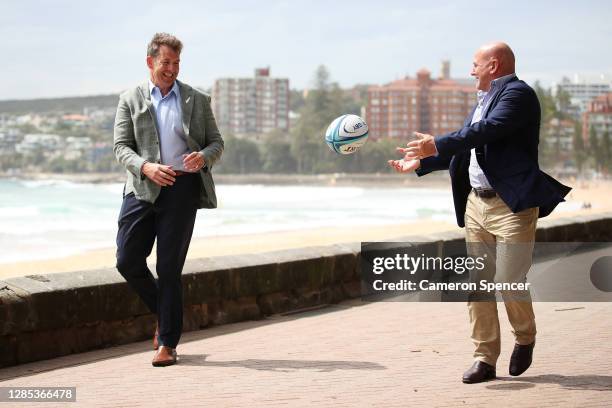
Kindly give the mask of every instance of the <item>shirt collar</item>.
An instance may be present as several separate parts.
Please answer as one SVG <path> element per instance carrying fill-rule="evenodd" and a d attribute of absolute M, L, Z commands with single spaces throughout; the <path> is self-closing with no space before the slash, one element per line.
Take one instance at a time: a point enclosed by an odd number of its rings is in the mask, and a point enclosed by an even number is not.
<path fill-rule="evenodd" d="M 180 93 L 177 81 L 175 80 L 171 89 L 166 96 L 162 97 L 161 92 L 157 86 L 149 79 L 148 81 L 150 94 L 152 98 L 155 96 L 155 98 L 160 100 L 170 96 L 171 93 L 174 93 L 177 97 L 178 98 L 180 94 Z"/>
<path fill-rule="evenodd" d="M 512 73 L 495 79 L 491 81 L 491 83 L 489 91 L 485 91 L 479 90 L 477 92 L 477 97 L 478 105 L 482 105 L 486 98 L 489 93 L 492 93 L 509 82 L 516 77 L 516 73 Z"/>
<path fill-rule="evenodd" d="M 482 90 L 478 90 L 477 93 L 477 101 L 479 106 L 483 104 L 484 100 L 487 95 L 488 92 Z"/>
<path fill-rule="evenodd" d="M 491 90 L 504 86 L 506 84 L 516 77 L 516 73 L 512 73 L 495 79 L 491 81 Z"/>

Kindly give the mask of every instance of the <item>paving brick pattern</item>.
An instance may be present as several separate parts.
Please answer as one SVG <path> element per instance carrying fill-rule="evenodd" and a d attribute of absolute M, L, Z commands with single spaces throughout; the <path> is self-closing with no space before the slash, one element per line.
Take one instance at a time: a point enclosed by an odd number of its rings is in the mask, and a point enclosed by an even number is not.
<path fill-rule="evenodd" d="M 292 406 L 375 407 L 486 407 L 607 407 L 612 406 L 612 303 L 539 303 L 535 305 L 538 333 L 534 364 L 522 377 L 511 377 L 506 373 L 513 343 L 502 303 L 499 308 L 502 326 L 502 355 L 498 363 L 498 380 L 467 386 L 461 383 L 461 374 L 472 364 L 467 309 L 463 303 L 406 303 L 394 302 L 364 303 L 353 301 L 314 311 L 222 326 L 185 334 L 179 348 L 180 364 L 165 368 L 154 368 L 149 364 L 153 355 L 149 341 L 8 368 L 0 370 L 0 386 L 76 386 L 78 403 L 11 404 L 18 407 L 32 406 L 137 407 L 143 406 L 176 407 Z"/>

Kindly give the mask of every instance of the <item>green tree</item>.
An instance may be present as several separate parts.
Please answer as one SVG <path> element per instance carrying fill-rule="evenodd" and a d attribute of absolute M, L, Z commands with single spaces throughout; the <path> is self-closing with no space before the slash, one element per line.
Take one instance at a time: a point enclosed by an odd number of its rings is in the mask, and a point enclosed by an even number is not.
<path fill-rule="evenodd" d="M 592 125 L 589 130 L 589 148 L 591 155 L 593 159 L 594 167 L 599 171 L 601 170 L 602 160 L 603 155 L 599 145 L 599 140 L 595 129 Z"/>
<path fill-rule="evenodd" d="M 391 159 L 400 158 L 400 156 L 396 152 L 396 147 L 401 144 L 397 139 L 385 138 L 386 139 L 381 139 L 375 142 L 372 151 L 368 150 L 366 155 L 364 155 L 365 167 L 370 168 L 370 171 L 383 173 L 385 172 L 392 173 L 394 172 L 388 165 L 387 161 Z"/>
<path fill-rule="evenodd" d="M 391 173 L 392 169 L 388 166 L 387 161 L 398 157 L 394 150 L 398 146 L 398 141 L 390 138 L 374 140 L 368 141 L 359 151 L 349 156 L 342 157 L 340 161 L 340 170 L 344 172 L 373 173 Z"/>
<path fill-rule="evenodd" d="M 290 91 L 290 110 L 294 112 L 298 112 L 304 105 L 305 103 L 305 99 L 302 90 L 293 89 L 291 90 Z"/>
<path fill-rule="evenodd" d="M 53 129 L 53 132 L 60 135 L 70 136 L 74 135 L 74 130 L 72 125 L 66 121 L 60 120 L 58 120 Z"/>
<path fill-rule="evenodd" d="M 571 97 L 569 93 L 558 86 L 556 92 L 555 98 L 556 117 L 559 119 L 568 119 L 569 117 L 568 112 L 570 111 L 571 103 Z"/>
<path fill-rule="evenodd" d="M 235 173 L 244 174 L 262 171 L 262 166 L 260 152 L 257 144 L 250 140 L 236 137 L 230 134 L 224 137 L 225 149 L 221 161 L 216 168 L 219 172 L 228 173 Z"/>
<path fill-rule="evenodd" d="M 295 159 L 291 154 L 291 144 L 285 132 L 279 129 L 276 129 L 264 136 L 264 142 L 261 148 L 261 155 L 264 172 L 281 174 L 294 173 L 298 167 Z"/>
<path fill-rule="evenodd" d="M 290 150 L 291 156 L 296 160 L 296 169 L 298 173 L 312 173 L 319 156 L 323 139 L 319 134 L 322 130 L 302 116 L 291 132 Z M 309 114 L 308 116 L 313 116 Z"/>
<path fill-rule="evenodd" d="M 17 126 L 17 128 L 21 134 L 25 134 L 38 133 L 40 132 L 40 129 L 34 125 L 30 123 L 25 123 Z"/>
<path fill-rule="evenodd" d="M 322 65 L 316 69 L 314 81 L 314 88 L 308 92 L 304 105 L 300 111 L 300 117 L 291 133 L 291 153 L 297 164 L 297 172 L 302 173 L 313 173 L 334 171 L 337 165 L 331 158 L 330 151 L 324 143 L 324 132 L 333 119 L 343 114 L 343 94 L 338 85 L 330 83 L 330 74 L 326 67 Z"/>
<path fill-rule="evenodd" d="M 602 165 L 605 171 L 608 173 L 610 172 L 612 165 L 612 149 L 610 135 L 607 131 L 602 135 L 602 144 L 601 148 L 602 158 Z"/>
<path fill-rule="evenodd" d="M 86 160 L 68 160 L 63 157 L 58 157 L 53 159 L 47 163 L 43 166 L 44 170 L 49 171 L 55 173 L 69 173 L 84 172 L 88 171 L 87 164 Z"/>
<path fill-rule="evenodd" d="M 14 169 L 23 167 L 24 163 L 24 159 L 22 154 L 16 152 L 14 153 L 8 154 L 0 156 L 0 170 Z"/>
<path fill-rule="evenodd" d="M 93 171 L 98 172 L 114 172 L 119 171 L 123 168 L 116 160 L 114 153 L 112 151 L 104 154 L 97 158 L 91 163 Z"/>
<path fill-rule="evenodd" d="M 558 112 L 555 101 L 553 97 L 550 89 L 545 89 L 540 85 L 539 80 L 535 82 L 534 89 L 540 103 L 541 111 L 541 122 L 544 126 L 548 126 L 551 119 L 558 116 Z"/>
<path fill-rule="evenodd" d="M 358 96 L 358 98 L 357 102 L 360 107 L 362 106 L 366 106 L 368 102 L 368 90 L 370 86 L 371 85 L 363 84 L 358 84 L 353 87 L 356 92 L 357 92 Z"/>
<path fill-rule="evenodd" d="M 539 151 L 539 159 L 542 166 L 546 168 L 554 164 L 555 160 L 555 141 L 552 134 L 551 121 L 554 118 L 558 118 L 558 112 L 555 100 L 550 89 L 543 88 L 537 80 L 534 87 L 534 88 L 540 104 L 541 114 L 540 141 L 542 142 Z"/>
<path fill-rule="evenodd" d="M 552 133 L 550 125 L 546 126 L 542 126 L 540 133 L 540 148 L 538 149 L 539 161 L 543 168 L 550 168 L 555 162 L 555 139 Z"/>
<path fill-rule="evenodd" d="M 582 127 L 580 123 L 576 121 L 575 125 L 572 143 L 573 147 L 573 153 L 576 166 L 578 173 L 582 173 L 583 166 L 587 158 L 587 154 L 585 148 L 584 141 L 582 135 Z"/>

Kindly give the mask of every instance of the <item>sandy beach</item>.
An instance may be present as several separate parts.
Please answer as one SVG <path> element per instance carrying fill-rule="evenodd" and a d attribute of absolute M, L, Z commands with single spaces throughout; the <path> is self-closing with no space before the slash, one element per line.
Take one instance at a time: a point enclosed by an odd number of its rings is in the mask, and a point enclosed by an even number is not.
<path fill-rule="evenodd" d="M 423 219 L 412 223 L 382 226 L 330 228 L 324 228 L 296 231 L 286 231 L 269 233 L 199 238 L 193 240 L 188 255 L 188 259 L 226 255 L 262 252 L 312 246 L 328 245 L 338 243 L 391 240 L 412 235 L 426 235 L 442 231 L 463 231 L 453 223 L 427 219 Z M 15 276 L 52 273 L 113 267 L 115 260 L 115 248 L 105 248 L 61 258 L 0 264 L 0 279 Z M 561 218 L 612 211 L 612 181 L 602 181 L 574 182 L 576 181 L 563 181 L 574 188 L 567 198 L 567 201 L 579 204 L 590 203 L 590 208 L 573 211 L 556 211 L 549 218 Z M 435 188 L 446 188 L 443 183 L 438 183 Z M 155 248 L 149 260 L 155 261 Z M 433 187 L 428 184 L 423 187 Z"/>

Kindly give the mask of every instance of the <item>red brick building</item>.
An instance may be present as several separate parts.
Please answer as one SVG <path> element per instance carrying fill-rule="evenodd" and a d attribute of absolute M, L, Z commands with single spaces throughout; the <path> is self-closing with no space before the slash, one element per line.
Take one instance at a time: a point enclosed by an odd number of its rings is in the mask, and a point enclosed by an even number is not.
<path fill-rule="evenodd" d="M 368 89 L 368 103 L 366 111 L 366 118 L 370 131 L 370 138 L 395 138 L 410 139 L 415 131 L 438 135 L 450 132 L 462 126 L 466 117 L 471 111 L 476 103 L 476 91 L 473 80 L 458 80 L 449 78 L 449 63 L 443 63 L 442 77 L 438 79 L 432 79 L 429 71 L 425 69 L 419 71 L 416 78 L 407 77 L 381 86 L 373 86 Z"/>
<path fill-rule="evenodd" d="M 598 137 L 603 136 L 606 132 L 612 137 L 612 92 L 610 92 L 597 97 L 587 104 L 587 109 L 583 114 L 583 124 L 582 135 L 584 140 L 588 143 L 589 138 L 590 128 L 593 127 Z"/>

